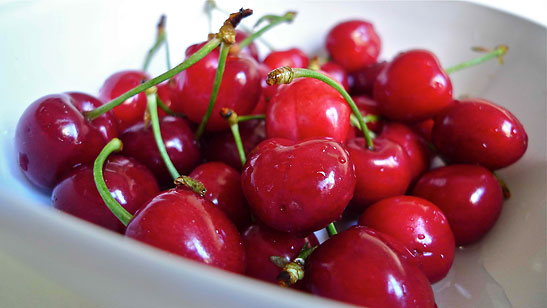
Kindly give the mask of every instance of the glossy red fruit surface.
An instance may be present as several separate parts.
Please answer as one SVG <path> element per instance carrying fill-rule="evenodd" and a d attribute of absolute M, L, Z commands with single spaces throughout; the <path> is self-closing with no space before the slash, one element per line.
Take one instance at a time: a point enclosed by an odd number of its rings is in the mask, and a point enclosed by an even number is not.
<path fill-rule="evenodd" d="M 309 59 L 307 55 L 301 50 L 297 48 L 291 48 L 293 49 L 272 51 L 263 61 L 264 64 L 270 68 L 270 70 L 285 66 L 289 66 L 292 68 L 307 68 L 309 65 Z"/>
<path fill-rule="evenodd" d="M 411 129 L 412 129 L 425 140 L 428 142 L 431 142 L 432 128 L 433 130 L 434 123 L 435 123 L 433 119 L 428 119 L 411 125 Z"/>
<path fill-rule="evenodd" d="M 236 228 L 226 215 L 207 199 L 185 188 L 177 188 L 160 193 L 143 207 L 128 224 L 125 235 L 150 245 L 175 254 L 216 267 L 230 271 L 243 274 L 245 270 L 245 253 L 240 236 Z"/>
<path fill-rule="evenodd" d="M 185 119 L 172 116 L 167 116 L 160 119 L 160 130 L 168 155 L 179 173 L 185 174 L 192 170 L 199 162 L 200 158 L 200 149 L 193 132 Z M 120 137 L 124 145 L 122 154 L 135 158 L 149 168 L 155 175 L 161 185 L 169 184 L 172 188 L 172 178 L 159 152 L 153 135 L 153 131 L 151 127 L 146 127 L 144 123 L 138 123 L 127 129 Z"/>
<path fill-rule="evenodd" d="M 524 155 L 528 144 L 528 137 L 523 126 L 515 116 L 506 109 L 489 101 L 481 99 L 471 99 L 458 102 L 441 116 L 436 119 L 432 134 L 432 140 L 433 144 L 442 156 L 451 163 L 462 163 L 479 164 L 491 170 L 496 170 L 511 165 Z"/>
<path fill-rule="evenodd" d="M 119 131 L 116 119 L 112 116 L 112 112 L 107 112 L 91 122 L 93 127 L 99 130 L 105 139 L 108 141 L 118 136 Z M 104 104 L 97 98 L 87 94 L 79 92 L 68 92 L 66 93 L 71 99 L 71 103 L 82 113 L 92 110 Z"/>
<path fill-rule="evenodd" d="M 349 89 L 348 78 L 348 74 L 343 67 L 336 63 L 331 61 L 329 61 L 320 66 L 320 70 L 326 73 L 333 79 L 342 85 L 347 92 Z"/>
<path fill-rule="evenodd" d="M 205 196 L 208 199 L 226 214 L 235 225 L 241 230 L 250 225 L 251 220 L 249 207 L 244 199 L 241 187 L 241 176 L 238 171 L 223 163 L 219 162 L 209 162 L 197 166 L 188 176 L 201 182 L 207 189 Z"/>
<path fill-rule="evenodd" d="M 348 75 L 348 81 L 351 95 L 366 95 L 372 98 L 373 94 L 373 87 L 377 77 L 383 69 L 387 64 L 387 61 L 381 61 L 369 65 Z"/>
<path fill-rule="evenodd" d="M 424 199 L 411 196 L 397 196 L 382 200 L 370 206 L 360 217 L 359 224 L 369 227 L 394 237 L 406 246 L 410 252 L 414 254 L 419 267 L 432 283 L 436 282 L 445 277 L 451 266 L 454 258 L 455 248 L 454 238 L 447 219 L 436 205 Z"/>
<path fill-rule="evenodd" d="M 369 97 L 362 95 L 357 96 L 353 96 L 352 98 L 363 116 L 371 115 L 375 115 L 379 117 L 380 113 L 379 107 L 378 103 Z M 368 129 L 376 133 L 380 133 L 384 121 L 380 118 L 376 121 L 368 122 L 367 125 Z M 357 136 L 362 136 L 362 132 L 359 129 L 355 128 Z"/>
<path fill-rule="evenodd" d="M 447 74 L 442 68 L 437 58 L 431 52 L 424 50 L 412 50 L 398 54 L 383 70 L 376 79 L 373 92 L 373 97 L 380 105 L 382 115 L 396 121 L 411 122 L 418 122 L 437 115 L 452 105 L 452 84 Z"/>
<path fill-rule="evenodd" d="M 207 131 L 219 131 L 228 128 L 228 124 L 219 114 L 220 108 L 230 108 L 240 115 L 245 115 L 250 113 L 258 102 L 261 93 L 259 72 L 258 65 L 254 59 L 243 55 L 239 56 L 228 55 L 225 69 L 213 111 L 206 127 Z M 186 114 L 189 120 L 195 123 L 200 123 L 207 110 L 218 64 L 219 49 L 217 48 L 195 64 L 174 77 L 177 85 L 177 89 L 180 93 L 180 104 L 174 105 L 174 111 Z M 186 51 L 186 55 L 189 56 L 202 47 L 204 43 L 190 46 Z"/>
<path fill-rule="evenodd" d="M 52 195 L 52 203 L 55 208 L 85 220 L 116 232 L 124 233 L 125 227 L 114 215 L 105 204 L 96 187 L 93 176 L 93 164 L 84 164 L 70 171 L 67 175 L 54 189 Z M 112 195 L 129 213 L 133 214 L 147 202 L 159 193 L 159 188 L 153 174 L 145 167 L 133 159 L 121 156 L 111 156 L 106 160 L 103 170 L 104 179 L 108 188 Z"/>
<path fill-rule="evenodd" d="M 473 165 L 452 165 L 435 169 L 423 175 L 413 189 L 412 194 L 435 203 L 447 217 L 455 237 L 456 245 L 467 245 L 476 242 L 486 234 L 493 226 L 497 220 L 502 210 L 503 196 L 502 190 L 495 176 L 486 168 Z"/>
<path fill-rule="evenodd" d="M 99 91 L 99 98 L 105 103 L 121 95 L 139 85 L 150 78 L 145 72 L 136 70 L 128 70 L 124 71 L 118 72 L 108 77 Z M 124 101 L 121 105 L 120 105 L 112 109 L 113 115 L 117 120 L 120 131 L 138 122 L 143 120 L 144 115 L 147 105 L 146 93 L 142 92 Z"/>
<path fill-rule="evenodd" d="M 282 269 L 269 260 L 271 256 L 278 256 L 283 258 L 288 261 L 294 260 L 307 242 L 310 248 L 320 244 L 314 234 L 304 237 L 300 237 L 287 233 L 275 230 L 259 223 L 255 223 L 247 228 L 242 234 L 242 238 L 246 251 L 246 260 L 247 264 L 246 275 L 269 282 L 276 283 L 277 277 Z"/>
<path fill-rule="evenodd" d="M 117 131 L 110 115 L 106 114 L 93 121 L 88 121 L 77 107 L 86 108 L 97 105 L 101 102 L 86 94 L 76 94 L 74 99 L 70 94 L 56 94 L 42 97 L 27 107 L 18 122 L 15 134 L 15 145 L 19 165 L 24 175 L 32 183 L 43 190 L 51 190 L 60 180 L 64 174 L 79 164 L 94 161 L 96 157 L 108 140 L 106 136 L 114 138 Z M 82 100 L 82 95 L 89 99 Z M 110 122 L 114 126 L 109 126 Z"/>
<path fill-rule="evenodd" d="M 157 88 L 157 94 L 162 103 L 167 107 L 172 110 L 174 105 L 179 98 L 179 94 L 176 90 L 174 80 L 171 79 L 167 81 L 156 86 Z M 158 108 L 158 115 L 160 118 L 165 116 L 168 114 L 159 107 Z"/>
<path fill-rule="evenodd" d="M 381 41 L 372 24 L 366 21 L 360 20 L 349 20 L 351 21 L 342 22 L 333 27 L 327 35 L 326 42 L 326 47 L 332 59 L 343 67 L 349 72 L 356 71 L 376 62 L 378 56 L 381 50 Z"/>
<path fill-rule="evenodd" d="M 330 137 L 339 142 L 344 142 L 348 133 L 351 110 L 342 96 L 334 89 L 322 81 L 310 78 L 301 78 L 289 84 L 279 87 L 278 92 L 267 105 L 266 120 L 266 131 L 269 138 L 278 137 L 296 141 L 316 137 Z"/>
<path fill-rule="evenodd" d="M 411 179 L 411 171 L 408 157 L 401 146 L 390 140 L 383 138 L 375 138 L 374 141 L 375 150 L 369 150 L 366 146 L 364 138 L 356 138 L 348 140 L 346 144 L 347 149 L 354 164 L 357 181 L 354 196 L 351 203 L 351 209 L 361 211 L 371 204 L 382 199 L 393 196 L 404 194 L 409 186 Z"/>
<path fill-rule="evenodd" d="M 260 221 L 277 230 L 302 234 L 307 234 L 325 227 L 331 222 L 339 219 L 346 206 L 352 197 L 355 186 L 355 176 L 353 164 L 343 146 L 333 140 L 321 139 L 308 140 L 297 143 L 284 139 L 275 138 L 264 141 L 255 148 L 249 157 L 242 175 L 242 184 L 243 190 L 252 211 Z"/>
<path fill-rule="evenodd" d="M 366 307 L 434 307 L 435 303 L 432 289 L 427 279 L 421 271 L 401 258 L 371 229 L 361 226 L 355 226 L 332 237 L 318 247 L 308 259 L 306 266 L 305 284 L 308 290 L 314 294 L 349 303 Z"/>

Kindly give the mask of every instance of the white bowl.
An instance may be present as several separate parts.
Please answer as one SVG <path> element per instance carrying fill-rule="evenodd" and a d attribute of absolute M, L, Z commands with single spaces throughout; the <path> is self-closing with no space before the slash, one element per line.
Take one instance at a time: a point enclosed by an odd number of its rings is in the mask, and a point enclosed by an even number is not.
<path fill-rule="evenodd" d="M 16 164 L 13 142 L 15 125 L 26 105 L 46 94 L 77 90 L 94 94 L 108 75 L 118 70 L 141 67 L 143 58 L 155 35 L 154 27 L 160 14 L 168 13 L 167 27 L 173 62 L 181 61 L 186 45 L 206 39 L 209 30 L 201 2 L 163 1 L 145 2 L 125 1 L 95 2 L 44 1 L 40 2 L 5 2 L 0 5 L 0 87 L 2 95 L 0 131 L 2 153 L 0 163 L 0 258 L 12 261 L 0 265 L 0 270 L 13 276 L 3 276 L 0 285 L 0 305 L 25 307 L 37 302 L 41 307 L 50 305 L 52 297 L 45 293 L 30 294 L 24 290 L 41 291 L 31 285 L 8 289 L 21 273 L 5 266 L 18 266 L 43 278 L 29 279 L 31 283 L 53 284 L 55 291 L 82 297 L 90 306 L 115 307 L 332 307 L 335 303 L 231 274 L 163 253 L 63 214 L 50 208 L 49 196 L 35 191 L 22 176 Z M 242 6 L 254 9 L 256 14 L 244 24 L 251 25 L 261 15 L 295 10 L 299 13 L 293 25 L 282 25 L 266 34 L 264 38 L 280 49 L 297 45 L 310 53 L 322 50 L 326 33 L 331 26 L 341 19 L 362 18 L 373 22 L 383 41 L 382 58 L 389 59 L 399 51 L 416 47 L 429 49 L 436 53 L 444 67 L 475 57 L 470 46 L 493 47 L 503 42 L 511 47 L 502 66 L 494 61 L 451 75 L 456 96 L 469 95 L 488 99 L 508 108 L 522 121 L 529 135 L 529 148 L 524 157 L 514 165 L 499 172 L 512 190 L 513 197 L 504 203 L 504 209 L 496 226 L 479 244 L 458 251 L 453 268 L 447 278 L 433 286 L 439 307 L 545 307 L 546 197 L 546 28 L 528 21 L 484 7 L 462 2 L 364 2 L 250 1 L 238 3 L 221 4 L 226 10 L 235 10 Z M 158 74 L 164 70 L 164 58 L 161 52 L 152 65 L 152 72 Z M 213 29 L 218 29 L 225 16 L 215 13 Z M 71 305 L 61 299 L 54 300 L 56 306 Z M 40 302 L 42 295 L 50 301 Z"/>

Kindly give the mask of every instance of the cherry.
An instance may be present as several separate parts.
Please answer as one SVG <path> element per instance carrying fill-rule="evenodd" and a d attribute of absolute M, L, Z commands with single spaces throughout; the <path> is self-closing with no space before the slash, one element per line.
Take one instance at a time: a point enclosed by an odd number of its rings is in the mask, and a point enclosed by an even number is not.
<path fill-rule="evenodd" d="M 366 21 L 360 20 L 351 20 L 339 23 L 331 29 L 327 35 L 326 42 L 326 47 L 332 59 L 343 67 L 349 72 L 356 71 L 376 62 L 381 49 L 381 41 L 372 24 Z"/>
<path fill-rule="evenodd" d="M 272 51 L 263 61 L 264 64 L 270 68 L 270 70 L 285 66 L 289 66 L 295 68 L 304 68 L 308 67 L 309 63 L 309 59 L 305 53 L 301 50 L 297 48 L 292 48 L 287 50 L 282 50 Z"/>
<path fill-rule="evenodd" d="M 380 105 L 382 115 L 396 121 L 417 122 L 435 116 L 452 105 L 452 85 L 447 73 L 443 70 L 434 54 L 425 50 L 410 50 L 399 54 L 383 69 L 376 79 L 373 91 L 373 97 Z"/>
<path fill-rule="evenodd" d="M 377 232 L 362 226 L 355 226 L 330 238 L 316 249 L 307 260 L 306 273 L 304 280 L 307 289 L 314 294 L 357 305 L 368 307 L 435 307 L 433 291 L 427 279 L 419 269 L 401 257 L 384 242 Z"/>
<path fill-rule="evenodd" d="M 258 50 L 258 49 L 254 43 L 255 42 L 252 42 L 244 48 L 238 51 L 241 53 L 247 56 L 254 58 L 257 62 L 259 61 Z M 236 35 L 235 39 L 238 44 L 249 36 L 249 34 L 245 32 L 240 30 L 236 30 Z"/>
<path fill-rule="evenodd" d="M 228 127 L 224 119 L 220 117 L 219 112 L 222 107 L 233 109 L 239 114 L 249 114 L 259 100 L 261 91 L 259 74 L 256 61 L 243 55 L 238 56 L 228 55 L 224 73 L 212 115 L 207 124 L 206 131 L 220 131 Z M 186 114 L 189 120 L 195 123 L 200 123 L 207 110 L 218 64 L 219 50 L 215 49 L 202 59 L 181 73 L 175 76 L 176 87 L 180 93 L 180 103 L 173 106 L 174 111 Z M 186 51 L 187 57 L 191 55 L 205 44 L 201 43 L 189 47 Z"/>
<path fill-rule="evenodd" d="M 173 105 L 177 104 L 179 99 L 179 95 L 175 87 L 174 81 L 172 79 L 168 81 L 157 85 L 157 94 L 162 103 L 167 107 L 172 110 Z M 165 111 L 158 107 L 158 115 L 160 118 L 166 116 L 167 114 Z"/>
<path fill-rule="evenodd" d="M 118 72 L 108 77 L 99 91 L 99 97 L 102 101 L 107 102 L 115 98 L 141 84 L 142 82 L 150 79 L 148 75 L 145 72 L 136 70 L 127 70 Z M 113 115 L 117 120 L 120 131 L 138 122 L 142 121 L 146 107 L 147 101 L 145 93 L 142 92 L 126 100 L 120 105 L 112 109 Z"/>
<path fill-rule="evenodd" d="M 409 127 L 400 123 L 392 122 L 384 125 L 380 136 L 390 140 L 400 145 L 405 151 L 408 156 L 409 160 L 412 180 L 417 179 L 422 174 L 429 169 L 433 153 L 431 151 L 427 146 L 424 140 L 410 129 Z"/>
<path fill-rule="evenodd" d="M 245 252 L 238 231 L 226 215 L 207 199 L 186 188 L 177 188 L 160 193 L 146 204 L 127 225 L 126 236 L 175 254 L 226 270 L 238 273 L 245 273 Z"/>
<path fill-rule="evenodd" d="M 357 96 L 351 96 L 357 106 L 360 112 L 363 116 L 372 115 L 376 115 L 376 116 L 380 114 L 379 105 L 376 101 L 367 96 L 361 95 Z M 382 130 L 383 122 L 380 118 L 379 120 L 368 122 L 367 126 L 372 132 L 378 133 Z M 358 128 L 355 128 L 357 136 L 362 134 Z"/>
<path fill-rule="evenodd" d="M 414 124 L 410 126 L 411 128 L 412 129 L 426 141 L 431 143 L 431 137 L 433 128 L 435 121 L 432 119 L 428 119 Z"/>
<path fill-rule="evenodd" d="M 355 175 L 353 165 L 345 148 L 335 141 L 326 139 L 317 139 L 307 140 L 297 143 L 286 139 L 274 138 L 265 141 L 258 145 L 249 156 L 242 175 L 242 185 L 244 194 L 247 199 L 252 210 L 256 217 L 270 227 L 280 231 L 307 234 L 325 227 L 330 223 L 340 218 L 343 211 L 352 197 L 355 186 Z"/>
<path fill-rule="evenodd" d="M 105 204 L 95 186 L 92 164 L 86 163 L 70 171 L 54 189 L 52 195 L 52 202 L 54 207 L 65 212 L 105 228 L 121 233 L 125 231 L 125 226 L 116 218 Z M 129 213 L 133 214 L 142 206 L 152 198 L 159 193 L 159 188 L 154 176 L 147 168 L 131 158 L 120 156 L 111 156 L 107 161 L 104 167 L 104 177 L 109 190 L 113 196 Z"/>
<path fill-rule="evenodd" d="M 423 175 L 413 189 L 412 194 L 431 201 L 437 205 L 446 216 L 454 234 L 456 245 L 467 245 L 476 242 L 486 234 L 493 226 L 497 220 L 502 209 L 503 197 L 502 190 L 495 176 L 484 167 L 472 165 L 452 165 L 435 169 Z"/>
<path fill-rule="evenodd" d="M 277 137 L 289 139 L 296 141 L 314 137 L 330 137 L 339 142 L 344 142 L 348 133 L 351 110 L 342 96 L 327 84 L 319 80 L 310 78 L 301 78 L 289 84 L 280 86 L 276 95 L 272 98 L 267 106 L 266 132 L 268 137 Z"/>
<path fill-rule="evenodd" d="M 281 232 L 270 228 L 260 223 L 256 223 L 249 226 L 242 234 L 242 238 L 246 252 L 246 262 L 247 264 L 246 275 L 258 279 L 273 283 L 277 283 L 277 277 L 281 271 L 281 268 L 274 264 L 269 258 L 273 256 L 278 256 L 289 262 L 296 258 L 303 247 L 308 244 L 310 248 L 320 244 L 313 233 L 305 237 L 298 237 L 292 234 Z"/>
<path fill-rule="evenodd" d="M 347 141 L 346 146 L 353 162 L 355 166 L 355 172 L 357 179 L 355 193 L 351 202 L 351 209 L 361 211 L 371 204 L 382 199 L 393 196 L 404 194 L 409 186 L 411 179 L 411 168 L 408 156 L 401 146 L 390 140 L 385 138 L 380 137 L 373 140 L 374 146 L 374 150 L 368 149 L 364 138 L 355 138 Z"/>
<path fill-rule="evenodd" d="M 382 200 L 370 206 L 359 218 L 359 224 L 364 225 L 389 235 L 397 239 L 402 243 L 414 254 L 419 267 L 433 284 L 446 276 L 452 264 L 455 251 L 455 245 L 454 238 L 447 219 L 438 207 L 424 199 L 411 196 L 397 196 Z"/>
<path fill-rule="evenodd" d="M 109 138 L 116 137 L 117 129 L 113 119 L 109 113 L 104 114 L 93 121 L 89 121 L 83 116 L 82 112 L 101 105 L 99 100 L 86 94 L 78 93 L 66 93 L 45 96 L 37 100 L 27 107 L 18 122 L 15 135 L 15 145 L 21 170 L 30 182 L 44 190 L 51 190 L 61 179 L 64 174 L 79 164 L 93 161 Z"/>
<path fill-rule="evenodd" d="M 340 83 L 344 88 L 346 91 L 349 90 L 348 77 L 348 75 L 344 68 L 335 62 L 330 61 L 325 63 L 320 66 L 320 70 L 324 72 L 330 76 L 336 81 Z"/>
<path fill-rule="evenodd" d="M 469 99 L 457 103 L 443 114 L 436 119 L 432 134 L 432 142 L 443 158 L 452 163 L 462 163 L 479 164 L 491 170 L 496 170 L 510 165 L 517 161 L 527 151 L 528 137 L 522 125 L 516 117 L 506 109 L 489 101 L 481 99 Z"/>
<path fill-rule="evenodd" d="M 244 199 L 241 187 L 241 175 L 233 168 L 221 162 L 209 162 L 197 166 L 188 176 L 201 182 L 207 189 L 205 196 L 208 199 L 226 214 L 235 225 L 241 230 L 250 225 L 251 221 L 250 212 L 249 208 Z"/>
<path fill-rule="evenodd" d="M 386 60 L 368 65 L 363 68 L 353 72 L 348 75 L 348 82 L 351 95 L 366 95 L 372 98 L 373 94 L 373 87 L 377 77 L 387 64 Z"/>

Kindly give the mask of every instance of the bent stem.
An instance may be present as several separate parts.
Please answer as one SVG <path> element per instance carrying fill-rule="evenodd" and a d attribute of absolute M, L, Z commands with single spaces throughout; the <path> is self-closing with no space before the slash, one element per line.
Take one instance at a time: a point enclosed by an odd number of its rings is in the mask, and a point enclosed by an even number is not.
<path fill-rule="evenodd" d="M 143 70 L 145 73 L 148 69 L 151 60 L 154 55 L 157 51 L 161 45 L 161 44 L 165 42 L 165 23 L 166 17 L 165 15 L 161 15 L 160 19 L 157 25 L 157 32 L 156 39 L 153 45 L 149 50 L 147 53 L 143 66 Z"/>
<path fill-rule="evenodd" d="M 111 194 L 104 179 L 103 168 L 105 161 L 111 153 L 121 151 L 123 146 L 121 140 L 117 138 L 113 138 L 109 143 L 108 142 L 99 154 L 94 163 L 93 170 L 93 177 L 98 191 L 105 204 L 116 217 L 121 221 L 124 226 L 127 226 L 133 217 L 130 213 L 121 206 Z"/>
<path fill-rule="evenodd" d="M 313 252 L 318 246 L 309 247 L 309 243 L 306 243 L 300 251 L 297 257 L 293 260 L 289 262 L 282 258 L 278 256 L 271 256 L 270 259 L 276 266 L 282 267 L 282 271 L 276 278 L 279 285 L 283 287 L 288 287 L 296 283 L 304 278 L 305 272 L 305 263 L 307 259 Z"/>
<path fill-rule="evenodd" d="M 296 12 L 290 11 L 281 16 L 267 15 L 261 18 L 257 23 L 257 24 L 263 20 L 268 20 L 271 22 L 259 30 L 249 35 L 249 36 L 239 43 L 240 49 L 244 48 L 254 41 L 255 39 L 259 37 L 265 32 L 279 24 L 283 22 L 292 22 L 296 16 Z"/>
<path fill-rule="evenodd" d="M 228 123 L 235 141 L 236 147 L 243 167 L 245 167 L 246 157 L 239 130 L 239 124 L 238 126 L 239 119 L 238 115 L 232 110 L 227 108 L 221 108 L 220 114 Z M 251 116 L 246 116 L 249 117 Z"/>
<path fill-rule="evenodd" d="M 489 60 L 493 58 L 498 58 L 501 64 L 503 64 L 503 55 L 507 54 L 508 49 L 508 45 L 500 45 L 493 50 L 482 56 L 476 58 L 445 69 L 445 72 L 448 74 L 470 67 L 474 66 Z M 478 51 L 486 51 L 486 48 L 474 47 L 473 50 Z"/>

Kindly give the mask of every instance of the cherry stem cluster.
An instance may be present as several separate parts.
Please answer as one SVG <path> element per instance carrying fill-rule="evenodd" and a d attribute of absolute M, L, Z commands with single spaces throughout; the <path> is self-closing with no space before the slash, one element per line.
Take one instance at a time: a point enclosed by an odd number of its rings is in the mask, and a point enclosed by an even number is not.
<path fill-rule="evenodd" d="M 111 194 L 104 179 L 103 171 L 103 167 L 106 160 L 111 153 L 121 151 L 123 146 L 121 140 L 117 138 L 113 138 L 109 143 L 108 142 L 99 154 L 94 163 L 93 170 L 93 175 L 96 186 L 99 193 L 106 205 L 117 218 L 126 226 L 130 222 L 133 217 L 127 210 L 125 210 Z"/>
<path fill-rule="evenodd" d="M 234 138 L 237 150 L 243 167 L 245 166 L 246 161 L 246 157 L 239 130 L 238 122 L 240 121 L 238 115 L 233 110 L 226 108 L 221 108 L 220 115 L 226 120 L 230 127 L 232 134 Z M 251 116 L 246 116 L 249 117 Z"/>
<path fill-rule="evenodd" d="M 503 56 L 507 53 L 508 49 L 508 45 L 500 45 L 493 50 L 482 56 L 473 59 L 445 69 L 445 72 L 448 74 L 473 66 L 480 64 L 493 58 L 498 58 L 501 64 L 503 64 Z M 473 50 L 484 52 L 488 49 L 475 47 Z"/>
<path fill-rule="evenodd" d="M 259 37 L 265 32 L 279 24 L 283 22 L 292 22 L 296 16 L 296 12 L 290 11 L 281 16 L 267 15 L 263 17 L 258 20 L 257 24 L 263 20 L 267 20 L 271 22 L 259 30 L 249 35 L 249 36 L 239 43 L 240 49 L 242 49 L 247 46 L 257 38 Z"/>

